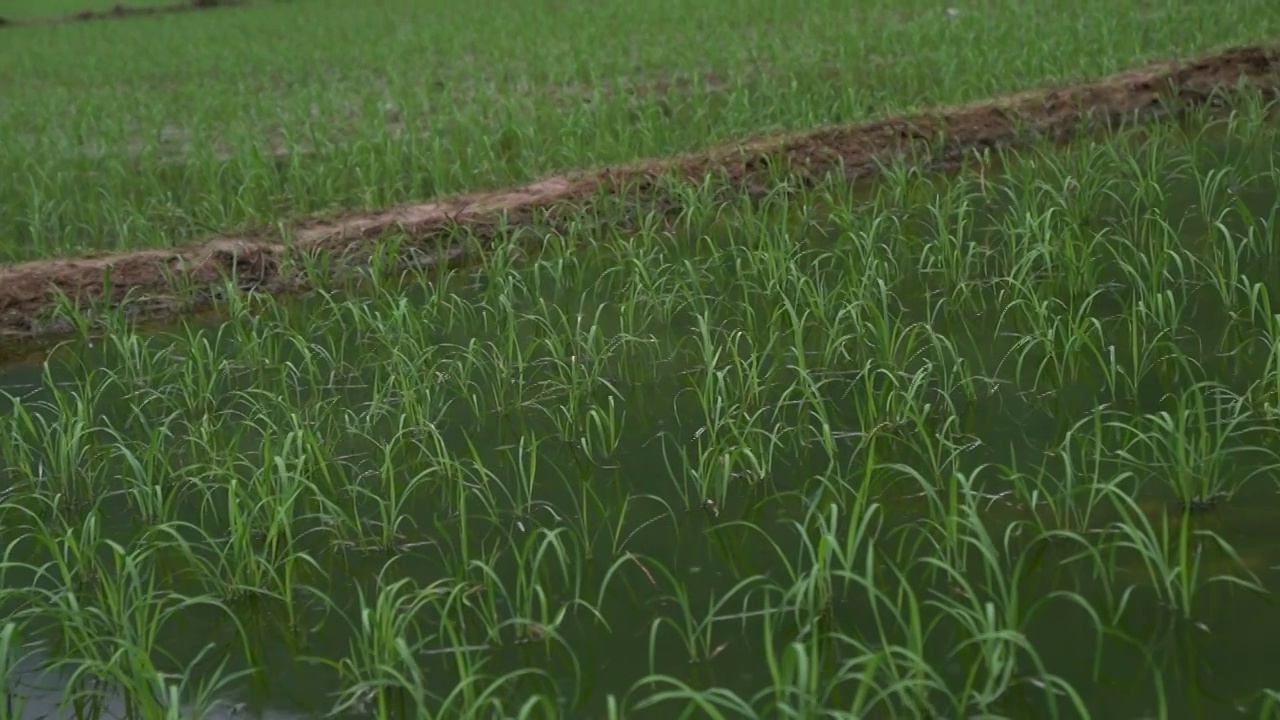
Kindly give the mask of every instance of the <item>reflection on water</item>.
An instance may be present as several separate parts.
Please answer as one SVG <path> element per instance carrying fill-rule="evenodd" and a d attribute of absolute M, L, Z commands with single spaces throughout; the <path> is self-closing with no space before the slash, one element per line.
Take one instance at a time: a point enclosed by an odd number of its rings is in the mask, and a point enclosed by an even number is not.
<path fill-rule="evenodd" d="M 119 689 L 108 684 L 89 684 L 78 698 L 67 690 L 73 686 L 75 670 L 67 668 L 49 668 L 50 660 L 45 653 L 36 650 L 25 653 L 9 667 L 7 680 L 8 698 L 3 717 L 18 720 L 79 720 L 85 717 L 126 720 L 128 716 L 124 698 Z M 180 704 L 176 712 L 169 711 L 174 718 L 204 718 L 208 720 L 231 720 L 235 718 L 259 718 L 263 720 L 296 720 L 316 717 L 273 708 L 251 708 L 243 703 L 223 698 L 210 698 L 208 702 L 197 707 L 188 702 Z M 188 696 L 189 692 L 180 692 L 179 697 Z"/>

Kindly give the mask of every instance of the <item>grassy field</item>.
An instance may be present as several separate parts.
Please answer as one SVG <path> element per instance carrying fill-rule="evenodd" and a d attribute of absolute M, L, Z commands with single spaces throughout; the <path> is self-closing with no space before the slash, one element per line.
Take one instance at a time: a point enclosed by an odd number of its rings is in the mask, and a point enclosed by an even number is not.
<path fill-rule="evenodd" d="M 875 178 L 757 173 L 735 184 L 712 172 L 668 178 L 658 205 L 606 193 L 559 217 L 459 226 L 449 241 L 473 254 L 461 268 L 412 262 L 419 238 L 367 216 L 371 261 L 347 268 L 323 252 L 310 257 L 311 289 L 288 297 L 226 289 L 217 311 L 145 329 L 127 309 L 56 307 L 71 340 L 0 370 L 0 717 L 7 718 L 761 718 L 1280 719 L 1280 545 L 1280 318 L 1269 298 L 1280 286 L 1280 128 L 1273 96 L 1240 90 L 1221 106 L 1064 142 L 975 154 L 945 174 L 889 162 Z M 166 246 L 238 232 L 285 242 L 325 218 L 702 148 L 761 133 L 858 121 L 1086 77 L 1280 34 L 1280 18 L 1263 2 L 865 4 L 823 3 L 386 2 L 297 2 L 149 17 L 0 29 L 0 169 L 0 257 L 14 262 Z"/>
<path fill-rule="evenodd" d="M 0 65 L 0 176 L 23 179 L 0 186 L 0 260 L 28 259 L 98 250 L 150 247 L 250 228 L 271 228 L 282 219 L 395 204 L 446 193 L 498 187 L 563 170 L 691 151 L 753 133 L 853 121 L 1112 72 L 1140 63 L 1280 34 L 1280 19 L 1267 0 L 1130 2 L 997 0 L 943 5 L 930 1 L 865 3 L 755 0 L 708 4 L 674 0 L 628 3 L 546 0 L 516 3 L 393 1 L 310 0 L 187 14 L 5 30 Z"/>
<path fill-rule="evenodd" d="M 98 12 L 109 11 L 119 6 L 132 8 L 155 7 L 175 4 L 175 0 L 133 0 L 124 3 L 119 0 L 0 0 L 0 16 L 11 21 L 23 21 L 63 17 L 87 11 Z"/>

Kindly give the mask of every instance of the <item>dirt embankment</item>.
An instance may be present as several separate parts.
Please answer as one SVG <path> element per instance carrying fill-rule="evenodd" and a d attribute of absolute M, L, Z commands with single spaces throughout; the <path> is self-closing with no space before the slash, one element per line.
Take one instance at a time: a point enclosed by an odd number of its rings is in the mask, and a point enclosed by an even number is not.
<path fill-rule="evenodd" d="M 384 233 L 396 230 L 408 239 L 401 247 L 414 251 L 416 265 L 465 263 L 465 254 L 454 240 L 464 231 L 472 237 L 493 238 L 500 228 L 569 218 L 602 196 L 623 194 L 642 203 L 668 202 L 656 180 L 667 175 L 701 178 L 714 171 L 754 193 L 766 189 L 765 179 L 780 172 L 800 178 L 817 178 L 839 170 L 851 178 L 874 176 L 882 162 L 903 158 L 905 153 L 926 148 L 921 165 L 939 168 L 951 166 L 971 151 L 1009 147 L 1045 139 L 1063 141 L 1094 128 L 1125 119 L 1165 119 L 1212 103 L 1225 102 L 1240 85 L 1275 96 L 1280 90 L 1280 48 L 1255 46 L 1231 49 L 1190 61 L 1149 66 L 1085 83 L 1022 93 L 965 105 L 861 124 L 762 137 L 696 154 L 552 177 L 508 190 L 451 197 L 328 221 L 299 221 L 291 228 L 289 244 L 279 237 L 217 237 L 189 246 L 86 258 L 29 262 L 0 268 L 0 334 L 12 340 L 64 334 L 69 328 L 48 319 L 59 292 L 81 302 L 122 302 L 128 297 L 130 310 L 136 317 L 163 318 L 208 305 L 229 276 L 244 290 L 280 293 L 304 289 L 302 279 L 287 270 L 291 260 L 316 251 L 341 252 L 347 265 L 369 258 Z M 181 301 L 174 287 L 188 288 Z M 439 258 L 437 247 L 452 248 Z"/>
<path fill-rule="evenodd" d="M 167 5 L 147 6 L 129 6 L 118 4 L 106 10 L 94 10 L 88 9 L 66 15 L 40 18 L 20 19 L 7 19 L 0 17 L 0 27 L 12 28 L 30 25 L 41 25 L 60 24 L 107 19 L 117 19 L 137 16 L 167 14 L 230 7 L 249 4 L 249 0 L 190 0 Z"/>

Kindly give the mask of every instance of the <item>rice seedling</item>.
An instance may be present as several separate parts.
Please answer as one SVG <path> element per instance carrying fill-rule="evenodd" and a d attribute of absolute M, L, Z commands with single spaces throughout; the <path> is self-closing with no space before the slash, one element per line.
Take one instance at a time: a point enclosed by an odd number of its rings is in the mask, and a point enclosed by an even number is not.
<path fill-rule="evenodd" d="M 890 164 L 877 182 L 798 175 L 780 163 L 742 193 L 717 176 L 656 178 L 675 200 L 624 226 L 621 196 L 527 223 L 518 217 L 459 239 L 477 250 L 475 266 L 421 268 L 403 232 L 359 274 L 350 258 L 317 255 L 310 270 L 330 283 L 291 298 L 238 294 L 232 277 L 219 315 L 146 330 L 120 310 L 98 322 L 68 299 L 58 313 L 77 336 L 34 368 L 11 368 L 0 382 L 0 667 L 7 717 L 52 704 L 67 717 L 226 717 L 236 707 L 266 717 L 711 717 L 776 718 L 1194 716 L 1276 712 L 1274 656 L 1251 641 L 1274 635 L 1275 550 L 1260 530 L 1275 519 L 1280 316 L 1271 312 L 1279 177 L 1274 109 L 1252 95 L 1233 110 L 1056 145 L 966 157 L 946 176 Z M 627 153 L 674 149 L 743 124 L 746 98 L 795 99 L 809 90 L 766 78 L 725 91 L 703 118 L 676 113 L 662 125 L 700 127 L 644 139 L 664 104 L 607 97 L 565 119 L 517 125 L 509 107 L 469 100 L 438 121 L 454 135 L 373 135 L 340 147 L 286 104 L 291 159 L 271 160 L 260 146 L 215 171 L 215 147 L 172 167 L 172 187 L 134 186 L 131 203 L 90 203 L 67 241 L 94 244 L 133 226 L 145 245 L 169 227 L 158 207 L 225 228 L 280 212 L 381 203 L 407 193 L 509 180 L 604 153 L 605 138 Z M 82 194 L 56 170 L 70 161 L 71 120 L 34 144 L 69 146 L 0 219 L 18 238 L 68 227 L 67 212 L 49 198 Z M 855 99 L 818 94 L 780 124 L 851 114 Z M 586 55 L 523 74 L 575 78 L 600 57 Z M 455 97 L 386 79 L 397 104 Z M 345 175 L 315 174 L 298 150 L 303 138 Z M 921 22 L 933 39 L 971 37 L 945 16 Z M 120 167 L 103 162 L 104 192 L 121 194 Z M 807 33 L 848 12 L 823 5 Z M 20 128 L 32 118 L 9 108 L 0 128 Z M 570 151 L 543 146 L 549 131 L 561 131 Z M 769 45 L 782 67 L 804 54 Z M 681 5 L 684 21 L 720 16 Z M 961 64 L 936 73 L 971 77 Z M 202 123 L 222 116 L 199 104 Z"/>
<path fill-rule="evenodd" d="M 815 0 L 791 8 L 757 0 L 729 9 L 674 0 L 623 9 L 586 4 L 510 6 L 494 2 L 433 7 L 397 0 L 359 11 L 334 0 L 320 0 L 301 12 L 293 3 L 265 1 L 244 8 L 57 26 L 7 28 L 1 77 L 8 103 L 0 113 L 0 134 L 9 139 L 0 156 L 0 173 L 26 180 L 5 185 L 0 226 L 6 260 L 119 246 L 162 247 L 179 238 L 249 226 L 270 227 L 305 213 L 387 207 L 436 195 L 510 185 L 551 172 L 694 150 L 728 137 L 775 128 L 806 128 L 988 97 L 1073 76 L 1102 74 L 1205 47 L 1270 39 L 1280 27 L 1259 1 L 1237 0 L 1221 7 L 1178 2 L 1134 11 L 1096 0 L 1073 6 L 1034 6 L 1004 0 L 990 6 L 945 8 L 925 2 L 867 4 L 856 9 Z M 58 12 L 50 3 L 10 0 L 0 10 L 7 19 Z M 1032 46 L 1022 42 L 1029 26 L 1044 30 Z M 384 50 L 374 59 L 366 49 L 375 37 Z M 856 86 L 846 82 L 852 66 L 860 68 Z"/>

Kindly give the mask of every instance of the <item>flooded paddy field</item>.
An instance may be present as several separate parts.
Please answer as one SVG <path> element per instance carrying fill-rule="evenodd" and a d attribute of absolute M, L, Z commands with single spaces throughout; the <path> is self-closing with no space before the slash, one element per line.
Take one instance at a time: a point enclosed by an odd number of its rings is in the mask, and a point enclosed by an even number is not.
<path fill-rule="evenodd" d="M 686 183 L 679 208 L 624 232 L 591 216 L 531 248 L 529 227 L 494 238 L 478 267 L 423 273 L 376 261 L 358 288 L 337 282 L 289 299 L 231 293 L 222 315 L 145 332 L 109 312 L 85 335 L 0 375 L 0 608 L 7 717 L 1043 718 L 1274 718 L 1280 710 L 1280 474 L 1280 316 L 1269 297 L 1280 290 L 1280 156 L 1274 110 L 1255 100 L 1226 113 L 986 157 L 946 177 L 889 166 L 875 182 L 779 183 L 760 199 L 708 183 Z"/>
<path fill-rule="evenodd" d="M 1280 476 L 1280 349 L 1277 131 L 1280 17 L 1267 1 L 890 2 L 464 2 L 0 0 L 0 478 L 0 719 L 312 718 L 845 718 L 1280 718 Z"/>

